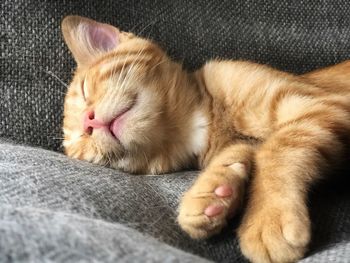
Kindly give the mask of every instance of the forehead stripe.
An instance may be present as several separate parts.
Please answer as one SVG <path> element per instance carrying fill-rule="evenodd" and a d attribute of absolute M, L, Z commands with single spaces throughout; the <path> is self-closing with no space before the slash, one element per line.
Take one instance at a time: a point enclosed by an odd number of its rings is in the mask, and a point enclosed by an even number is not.
<path fill-rule="evenodd" d="M 92 66 L 93 67 L 98 67 L 102 66 L 99 64 L 103 64 L 110 61 L 115 61 L 118 57 L 120 61 L 122 58 L 126 58 L 129 57 L 133 55 L 146 54 L 155 53 L 151 48 L 147 47 L 148 48 L 140 48 L 132 50 L 131 48 L 127 49 L 110 53 L 107 54 L 96 61 Z"/>
<path fill-rule="evenodd" d="M 153 59 L 151 58 L 129 58 L 128 60 L 124 61 L 117 61 L 113 63 L 110 63 L 105 66 L 102 67 L 99 74 L 98 81 L 103 81 L 109 78 L 114 74 L 120 72 L 123 68 L 125 69 L 129 67 L 134 64 L 137 65 L 147 66 L 147 64 Z"/>

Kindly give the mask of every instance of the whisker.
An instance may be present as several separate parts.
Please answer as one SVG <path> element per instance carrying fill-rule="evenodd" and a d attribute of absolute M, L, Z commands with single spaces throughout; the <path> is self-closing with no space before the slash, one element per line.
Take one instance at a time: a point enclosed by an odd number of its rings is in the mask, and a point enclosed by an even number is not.
<path fill-rule="evenodd" d="M 148 27 L 152 26 L 158 22 L 159 20 L 160 19 L 156 16 L 158 15 L 155 16 L 158 18 L 156 18 L 149 23 L 147 24 L 142 28 L 141 29 L 138 33 L 136 30 L 136 28 L 142 24 L 142 22 L 139 23 L 134 26 L 128 31 L 133 32 L 135 31 L 137 35 L 141 35 Z"/>
<path fill-rule="evenodd" d="M 53 72 L 44 70 L 43 72 L 44 72 L 50 75 L 58 80 L 61 84 L 67 88 L 68 86 L 68 84 L 66 83 L 55 74 Z"/>
<path fill-rule="evenodd" d="M 123 83 L 121 84 L 121 88 L 124 89 L 126 85 L 125 84 L 126 80 L 127 82 L 131 79 L 132 75 L 130 74 L 131 70 L 133 70 L 138 63 L 137 63 L 140 58 L 140 56 L 144 51 L 146 47 L 145 45 L 143 48 L 139 50 L 135 59 L 131 66 L 130 66 L 128 71 L 125 76 Z"/>
<path fill-rule="evenodd" d="M 120 81 L 122 76 L 123 75 L 126 63 L 127 59 L 128 60 L 130 53 L 130 49 L 127 54 L 126 59 L 125 59 L 121 70 L 120 73 L 117 83 L 117 84 L 118 89 L 120 85 Z"/>
<path fill-rule="evenodd" d="M 116 73 L 117 68 L 115 67 L 111 73 L 110 77 L 113 77 Z M 119 56 L 117 56 L 117 61 L 116 61 L 117 63 L 118 65 L 121 57 Z M 119 83 L 119 82 L 121 75 L 119 75 L 117 82 L 117 86 Z M 127 55 L 128 55 L 130 51 L 128 51 Z M 124 67 L 124 64 L 123 65 Z"/>
<path fill-rule="evenodd" d="M 152 21 L 147 25 L 139 32 L 137 33 L 141 35 L 142 35 L 142 34 L 145 30 L 151 26 L 155 25 L 159 20 L 158 18 L 156 19 L 153 21 Z M 149 33 L 147 38 L 149 38 L 150 32 Z"/>
<path fill-rule="evenodd" d="M 158 66 L 168 61 L 167 59 L 163 60 L 162 60 L 158 63 L 153 66 L 150 70 L 152 70 Z"/>
<path fill-rule="evenodd" d="M 142 151 L 143 155 L 147 165 L 147 167 L 150 167 L 150 163 L 146 153 L 145 151 Z"/>

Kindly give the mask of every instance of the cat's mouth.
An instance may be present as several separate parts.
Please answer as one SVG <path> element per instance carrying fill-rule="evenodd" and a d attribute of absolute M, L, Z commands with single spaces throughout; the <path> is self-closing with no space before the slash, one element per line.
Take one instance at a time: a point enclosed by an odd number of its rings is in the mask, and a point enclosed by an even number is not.
<path fill-rule="evenodd" d="M 122 133 L 123 125 L 127 116 L 131 109 L 135 106 L 136 102 L 136 98 L 133 103 L 130 106 L 126 107 L 120 111 L 114 119 L 110 122 L 109 129 L 113 137 L 114 137 L 120 141 L 120 139 L 119 139 Z"/>

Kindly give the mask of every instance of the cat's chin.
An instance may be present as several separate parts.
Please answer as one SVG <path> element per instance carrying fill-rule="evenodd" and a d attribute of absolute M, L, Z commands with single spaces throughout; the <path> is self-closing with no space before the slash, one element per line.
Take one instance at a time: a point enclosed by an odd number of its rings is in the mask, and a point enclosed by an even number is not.
<path fill-rule="evenodd" d="M 93 136 L 97 146 L 101 149 L 103 149 L 103 152 L 111 153 L 112 152 L 124 152 L 125 150 L 123 143 L 115 136 L 112 133 L 109 129 L 101 129 L 94 131 L 94 132 Z"/>

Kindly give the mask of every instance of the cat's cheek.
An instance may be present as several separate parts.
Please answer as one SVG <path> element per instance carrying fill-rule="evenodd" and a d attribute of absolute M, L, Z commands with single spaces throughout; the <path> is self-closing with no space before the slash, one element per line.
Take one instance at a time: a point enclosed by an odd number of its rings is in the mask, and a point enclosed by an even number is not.
<path fill-rule="evenodd" d="M 131 150 L 134 146 L 138 147 L 137 152 L 139 150 L 146 151 L 158 144 L 157 142 L 162 140 L 163 134 L 162 132 L 155 123 L 150 122 L 142 120 L 136 121 L 131 120 L 126 122 L 122 129 L 121 135 L 120 135 L 119 139 L 123 145 Z"/>

